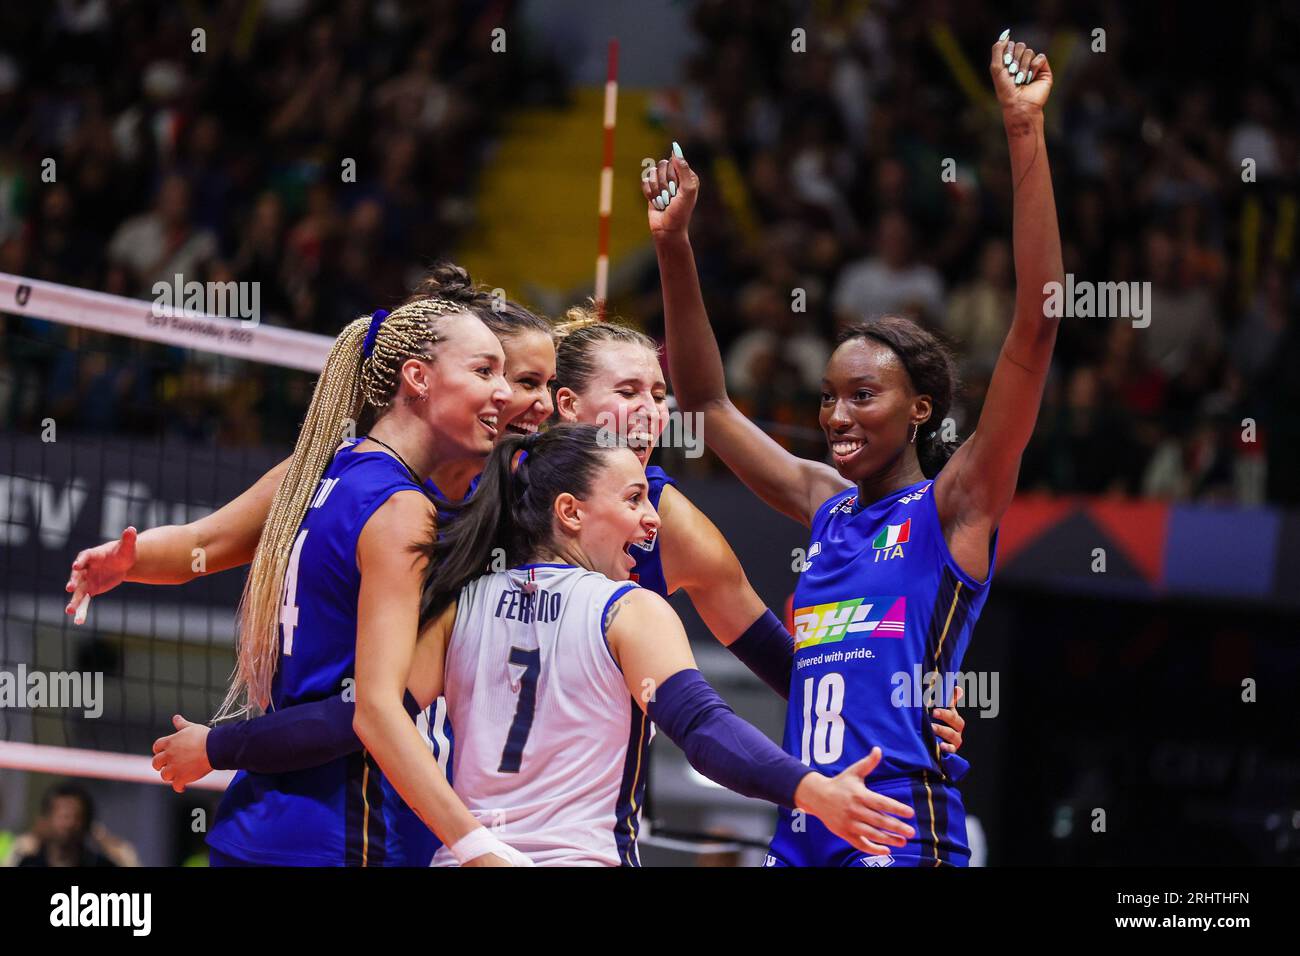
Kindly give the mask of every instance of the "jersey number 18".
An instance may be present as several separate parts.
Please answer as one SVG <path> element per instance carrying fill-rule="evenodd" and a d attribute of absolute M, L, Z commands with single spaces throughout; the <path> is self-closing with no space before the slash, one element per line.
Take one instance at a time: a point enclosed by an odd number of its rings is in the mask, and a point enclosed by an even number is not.
<path fill-rule="evenodd" d="M 814 676 L 805 679 L 803 687 L 802 740 L 801 761 L 808 766 L 814 761 L 820 764 L 835 763 L 842 754 L 845 729 L 842 713 L 845 694 L 845 682 L 842 674 L 835 672 L 823 674 L 819 682 Z"/>

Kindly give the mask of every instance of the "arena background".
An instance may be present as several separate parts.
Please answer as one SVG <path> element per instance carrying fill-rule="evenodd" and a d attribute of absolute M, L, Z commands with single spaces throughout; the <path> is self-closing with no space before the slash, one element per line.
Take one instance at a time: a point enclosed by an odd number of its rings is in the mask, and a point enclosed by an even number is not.
<path fill-rule="evenodd" d="M 734 396 L 796 452 L 824 455 L 816 418 L 818 380 L 839 316 L 904 310 L 956 341 L 967 386 L 955 426 L 969 432 L 1011 311 L 1010 191 L 1005 144 L 987 76 L 988 47 L 1003 28 L 1050 55 L 1057 77 L 1046 115 L 1067 272 L 1096 282 L 1151 282 L 1150 326 L 1119 319 L 1063 319 L 1052 378 L 1001 539 L 996 580 L 963 670 L 997 677 L 997 715 L 968 710 L 966 798 L 987 864 L 1296 863 L 1300 860 L 1300 732 L 1290 703 L 1300 677 L 1300 546 L 1296 294 L 1300 10 L 1245 2 L 1194 17 L 1185 3 L 359 3 L 116 3 L 91 0 L 0 9 L 0 273 L 147 300 L 160 277 L 259 283 L 263 324 L 332 336 L 348 319 L 400 300 L 429 262 L 450 256 L 488 285 L 552 315 L 592 294 L 607 40 L 620 40 L 620 86 L 611 231 L 610 310 L 658 337 L 663 315 L 636 174 L 678 139 L 706 181 L 691 237 Z M 239 570 L 177 588 L 127 587 L 96 601 L 85 629 L 64 620 L 62 587 L 72 556 L 123 528 L 188 520 L 230 498 L 287 453 L 312 385 L 309 373 L 47 321 L 12 282 L 0 321 L 0 666 L 104 672 L 107 706 L 97 721 L 62 710 L 0 709 L 0 740 L 144 755 L 174 712 L 209 718 L 228 674 Z M 646 862 L 754 862 L 772 823 L 770 810 L 699 781 L 670 742 L 654 744 L 651 815 L 661 833 L 715 834 L 703 853 L 666 839 Z M 768 604 L 784 609 L 807 534 L 761 505 L 711 458 L 665 450 L 660 460 L 725 533 Z M 215 808 L 215 793 L 86 778 L 101 821 L 148 865 L 201 861 L 193 810 Z M 713 641 L 681 599 L 701 667 L 739 711 L 779 739 L 784 707 Z M 0 831 L 27 831 L 52 776 L 0 769 Z M 863 292 L 843 279 L 865 260 L 896 278 Z"/>

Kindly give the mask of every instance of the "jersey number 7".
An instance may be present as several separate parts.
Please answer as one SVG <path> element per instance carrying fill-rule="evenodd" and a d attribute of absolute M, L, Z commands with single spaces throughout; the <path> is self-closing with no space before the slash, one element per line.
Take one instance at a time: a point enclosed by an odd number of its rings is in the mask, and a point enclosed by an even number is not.
<path fill-rule="evenodd" d="M 515 773 L 519 771 L 523 752 L 533 721 L 536 703 L 536 687 L 540 669 L 540 649 L 528 650 L 512 646 L 509 657 L 510 664 L 524 666 L 516 710 L 506 741 L 498 771 L 504 773 Z"/>

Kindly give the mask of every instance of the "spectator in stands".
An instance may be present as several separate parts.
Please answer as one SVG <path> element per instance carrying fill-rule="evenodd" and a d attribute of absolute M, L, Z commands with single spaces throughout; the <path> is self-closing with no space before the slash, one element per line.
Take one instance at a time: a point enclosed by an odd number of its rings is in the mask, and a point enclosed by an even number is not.
<path fill-rule="evenodd" d="M 172 284 L 179 273 L 183 282 L 191 281 L 218 251 L 215 235 L 205 229 L 195 227 L 190 218 L 190 192 L 188 182 L 181 175 L 169 175 L 160 185 L 153 210 L 129 219 L 120 226 L 110 242 L 108 254 L 111 261 L 129 269 L 134 293 L 151 298 L 154 283 L 160 281 Z"/>
<path fill-rule="evenodd" d="M 94 818 L 94 807 L 90 795 L 76 784 L 64 782 L 51 787 L 42 797 L 40 813 L 33 830 L 37 845 L 17 858 L 16 865 L 20 867 L 113 867 L 118 865 L 105 854 L 91 835 Z"/>
<path fill-rule="evenodd" d="M 942 277 L 931 267 L 920 263 L 914 258 L 912 232 L 906 216 L 898 211 L 889 211 L 882 216 L 877 230 L 875 255 L 845 266 L 832 294 L 832 305 L 837 321 L 844 323 L 889 313 L 898 313 L 935 324 L 942 314 L 944 289 Z"/>

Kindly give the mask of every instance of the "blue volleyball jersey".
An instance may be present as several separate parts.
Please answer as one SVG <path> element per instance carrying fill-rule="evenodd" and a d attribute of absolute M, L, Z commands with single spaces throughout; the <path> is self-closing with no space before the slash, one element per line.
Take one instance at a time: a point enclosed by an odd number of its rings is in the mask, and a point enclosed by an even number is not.
<path fill-rule="evenodd" d="M 666 598 L 668 597 L 667 583 L 664 575 L 658 535 L 646 545 L 635 545 L 630 552 L 636 564 L 630 573 L 630 579 L 641 586 Z M 648 494 L 652 505 L 658 510 L 664 485 L 676 485 L 676 481 L 659 466 L 651 465 L 646 468 L 647 483 L 649 487 Z"/>
<path fill-rule="evenodd" d="M 785 751 L 828 775 L 835 775 L 880 746 L 884 759 L 867 780 L 868 787 L 907 793 L 919 783 L 925 791 L 922 802 L 957 800 L 950 817 L 957 819 L 960 797 L 951 784 L 960 758 L 942 752 L 931 726 L 933 706 L 944 706 L 987 595 L 988 581 L 975 581 L 955 563 L 944 538 L 930 481 L 925 479 L 863 507 L 854 488 L 828 498 L 814 515 L 807 558 L 794 595 L 795 656 L 784 735 Z M 836 865 L 853 849 L 821 827 L 783 808 L 772 846 L 773 857 L 798 864 Z M 913 851 L 926 858 L 938 843 L 964 853 L 964 833 L 940 833 L 917 833 L 924 846 Z M 937 689 L 930 690 L 933 673 L 939 674 Z M 990 546 L 990 574 L 996 551 Z"/>
<path fill-rule="evenodd" d="M 370 754 L 363 750 L 311 769 L 279 774 L 238 773 L 225 793 L 207 843 L 219 852 L 246 862 L 276 865 L 428 865 L 437 846 L 435 837 L 391 786 Z M 337 453 L 321 479 L 296 534 L 281 594 L 279 659 L 272 687 L 272 707 L 283 708 L 344 692 L 354 678 L 360 574 L 356 560 L 357 541 L 367 521 L 395 492 L 420 489 L 401 462 L 382 452 L 354 453 L 355 439 Z M 438 729 L 428 715 L 417 720 L 431 741 Z M 407 707 L 416 719 L 416 709 L 408 694 Z"/>

